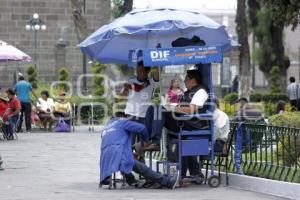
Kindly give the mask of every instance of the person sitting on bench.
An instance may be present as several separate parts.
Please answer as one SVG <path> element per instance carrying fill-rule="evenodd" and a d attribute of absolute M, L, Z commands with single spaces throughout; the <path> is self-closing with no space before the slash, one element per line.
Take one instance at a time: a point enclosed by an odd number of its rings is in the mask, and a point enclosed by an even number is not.
<path fill-rule="evenodd" d="M 220 110 L 220 106 L 219 101 L 218 99 L 214 99 L 215 106 L 214 115 L 214 138 L 215 142 L 214 149 L 215 152 L 224 152 L 225 149 L 226 151 L 226 142 L 227 142 L 230 131 L 230 123 L 229 118 L 227 114 Z"/>
<path fill-rule="evenodd" d="M 104 128 L 101 135 L 102 139 L 101 143 L 100 168 L 100 185 L 109 185 L 109 180 L 112 174 L 119 171 L 125 176 L 126 182 L 130 185 L 136 185 L 137 181 L 135 180 L 134 176 L 131 172 L 133 171 L 145 177 L 145 178 L 157 183 L 166 188 L 174 189 L 177 184 L 179 180 L 179 174 L 173 177 L 169 176 L 165 176 L 159 173 L 155 172 L 144 164 L 134 159 L 132 151 L 131 133 L 136 133 L 147 145 L 148 139 L 148 135 L 147 130 L 143 124 L 131 121 L 125 118 L 125 114 L 120 112 L 107 123 Z"/>

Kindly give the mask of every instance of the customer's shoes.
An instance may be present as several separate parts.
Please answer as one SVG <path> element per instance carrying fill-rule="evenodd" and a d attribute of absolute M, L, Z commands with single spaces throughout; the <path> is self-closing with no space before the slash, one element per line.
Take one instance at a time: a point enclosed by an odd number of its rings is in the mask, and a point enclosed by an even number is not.
<path fill-rule="evenodd" d="M 192 177 L 192 181 L 191 182 L 195 184 L 200 185 L 203 183 L 204 179 L 204 175 L 201 173 L 197 175 L 195 175 Z"/>
<path fill-rule="evenodd" d="M 130 186 L 134 186 L 139 183 L 138 182 L 136 179 L 128 180 L 126 178 L 126 183 Z"/>
<path fill-rule="evenodd" d="M 17 129 L 16 132 L 18 133 L 22 133 L 25 132 L 21 129 Z"/>
<path fill-rule="evenodd" d="M 177 185 L 178 186 L 179 185 L 180 171 L 178 170 L 175 176 L 174 176 L 170 178 L 171 180 L 170 181 L 171 183 L 169 188 L 171 189 L 175 189 Z"/>
<path fill-rule="evenodd" d="M 7 140 L 14 140 L 14 137 L 13 136 L 9 136 L 8 135 Z"/>

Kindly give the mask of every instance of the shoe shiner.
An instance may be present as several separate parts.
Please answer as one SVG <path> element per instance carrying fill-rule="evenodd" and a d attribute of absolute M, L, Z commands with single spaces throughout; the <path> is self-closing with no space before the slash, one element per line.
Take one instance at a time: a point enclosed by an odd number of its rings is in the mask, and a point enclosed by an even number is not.
<path fill-rule="evenodd" d="M 127 119 L 124 113 L 119 112 L 106 124 L 103 130 L 101 135 L 102 141 L 101 140 L 100 167 L 100 186 L 109 185 L 109 181 L 112 174 L 120 171 L 124 175 L 126 182 L 130 185 L 135 185 L 137 182 L 131 172 L 134 172 L 141 175 L 147 179 L 156 183 L 163 187 L 167 188 L 174 189 L 178 182 L 179 177 L 179 173 L 172 177 L 163 175 L 154 171 L 141 162 L 135 159 L 132 151 L 131 136 L 130 134 L 133 132 L 138 134 L 140 138 L 144 141 L 146 146 L 148 143 L 148 135 L 147 130 L 144 125 L 136 122 L 131 121 Z"/>

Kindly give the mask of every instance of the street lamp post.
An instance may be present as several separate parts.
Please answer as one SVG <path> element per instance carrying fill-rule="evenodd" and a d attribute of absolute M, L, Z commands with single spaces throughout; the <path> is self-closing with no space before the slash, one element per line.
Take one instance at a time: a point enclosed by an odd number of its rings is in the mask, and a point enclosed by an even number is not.
<path fill-rule="evenodd" d="M 45 31 L 47 27 L 46 26 L 43 22 L 39 17 L 38 13 L 34 13 L 32 17 L 27 23 L 25 27 L 26 30 L 30 31 L 30 30 L 34 31 L 34 68 L 37 69 L 37 64 L 36 66 L 37 60 L 37 32 L 40 30 Z"/>

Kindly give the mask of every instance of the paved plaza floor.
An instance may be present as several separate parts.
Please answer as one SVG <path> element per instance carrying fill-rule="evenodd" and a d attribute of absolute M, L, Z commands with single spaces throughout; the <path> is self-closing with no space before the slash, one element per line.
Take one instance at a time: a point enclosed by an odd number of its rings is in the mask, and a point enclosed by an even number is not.
<path fill-rule="evenodd" d="M 115 199 L 122 200 L 132 200 L 139 199 L 143 200 L 154 199 L 182 200 L 184 199 L 223 200 L 227 199 L 234 200 L 253 200 L 273 200 L 281 198 L 221 186 L 215 189 L 204 185 L 185 188 L 179 188 L 175 190 L 161 189 L 129 189 L 107 190 L 98 188 L 98 182 L 99 172 L 98 168 L 99 156 L 99 134 L 93 133 L 32 133 L 30 134 L 19 134 L 19 139 L 14 141 L 0 141 L 0 153 L 4 161 L 4 166 L 5 170 L 0 171 L 0 200 L 80 200 L 78 199 L 91 200 L 111 200 Z"/>

